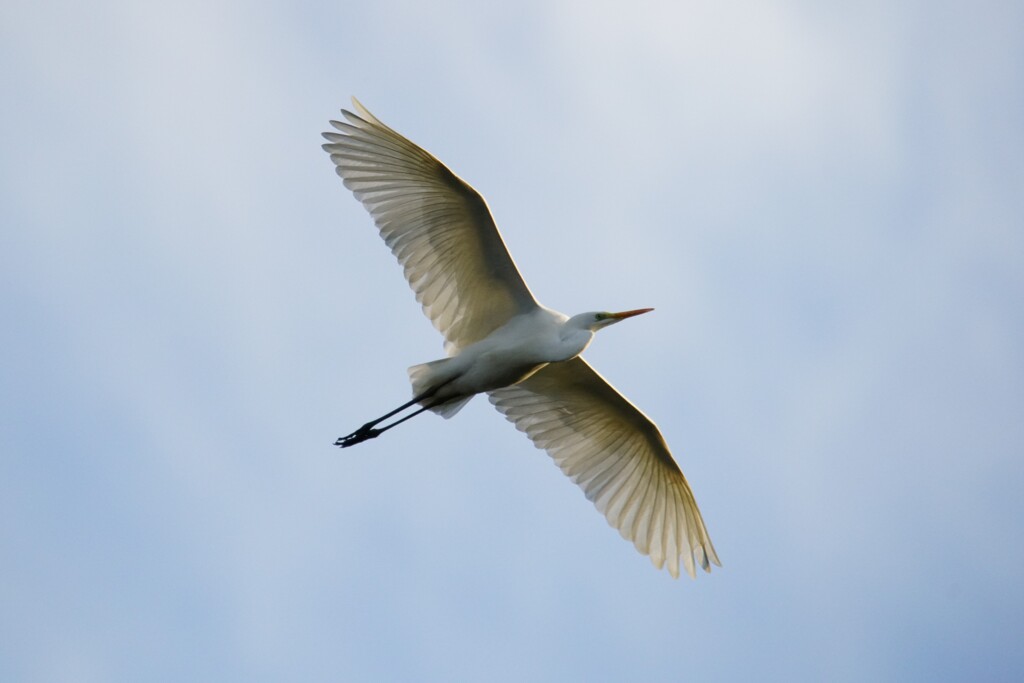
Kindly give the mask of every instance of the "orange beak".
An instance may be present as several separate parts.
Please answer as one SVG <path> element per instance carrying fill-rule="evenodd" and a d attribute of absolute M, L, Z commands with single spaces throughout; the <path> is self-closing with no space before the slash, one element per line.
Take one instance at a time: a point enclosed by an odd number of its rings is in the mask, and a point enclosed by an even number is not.
<path fill-rule="evenodd" d="M 655 310 L 652 308 L 643 308 L 641 309 L 637 309 L 621 312 L 609 314 L 609 317 L 620 320 L 642 314 Z"/>

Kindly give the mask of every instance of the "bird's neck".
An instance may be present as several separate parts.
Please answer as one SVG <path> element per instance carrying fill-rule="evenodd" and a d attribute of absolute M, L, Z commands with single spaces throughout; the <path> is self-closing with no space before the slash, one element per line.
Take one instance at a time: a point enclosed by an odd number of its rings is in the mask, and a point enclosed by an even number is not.
<path fill-rule="evenodd" d="M 578 321 L 571 317 L 563 326 L 560 332 L 560 338 L 561 344 L 567 355 L 566 360 L 575 357 L 584 351 L 593 339 L 594 333 L 590 328 L 583 325 Z"/>

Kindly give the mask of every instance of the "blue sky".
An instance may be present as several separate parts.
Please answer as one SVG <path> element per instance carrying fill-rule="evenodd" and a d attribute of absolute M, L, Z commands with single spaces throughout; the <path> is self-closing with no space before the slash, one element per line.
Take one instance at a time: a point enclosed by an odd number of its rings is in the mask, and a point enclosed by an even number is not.
<path fill-rule="evenodd" d="M 1024 12 L 1019 3 L 522 3 L 13 2 L 0 6 L 0 229 L 0 436 L 0 679 L 14 681 L 348 680 L 1007 680 L 1024 676 L 1024 419 Z M 538 299 L 565 312 L 654 306 L 657 312 L 601 334 L 586 357 L 659 423 L 694 489 L 724 568 L 676 582 L 621 540 L 568 479 L 480 398 L 450 422 L 428 415 L 359 448 L 338 452 L 332 440 L 408 397 L 405 367 L 439 356 L 442 348 L 364 212 L 336 178 L 318 135 L 353 93 L 383 120 L 439 156 L 487 197 L 512 251 Z"/>

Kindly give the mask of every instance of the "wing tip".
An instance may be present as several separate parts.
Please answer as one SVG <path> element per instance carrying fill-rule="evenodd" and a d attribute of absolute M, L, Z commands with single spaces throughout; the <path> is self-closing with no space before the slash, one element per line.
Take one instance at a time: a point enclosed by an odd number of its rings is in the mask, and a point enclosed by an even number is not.
<path fill-rule="evenodd" d="M 698 565 L 706 574 L 711 574 L 711 564 L 721 567 L 722 566 L 717 557 L 708 557 L 703 548 L 697 548 L 690 553 L 681 555 L 675 558 L 671 558 L 666 562 L 664 558 L 655 559 L 652 555 L 651 559 L 656 568 L 667 570 L 673 579 L 678 579 L 680 575 L 680 568 L 681 564 L 691 579 L 696 580 Z"/>
<path fill-rule="evenodd" d="M 351 99 L 352 105 L 355 110 L 355 114 L 341 110 L 349 116 L 354 116 L 370 124 L 387 128 L 352 94 Z"/>

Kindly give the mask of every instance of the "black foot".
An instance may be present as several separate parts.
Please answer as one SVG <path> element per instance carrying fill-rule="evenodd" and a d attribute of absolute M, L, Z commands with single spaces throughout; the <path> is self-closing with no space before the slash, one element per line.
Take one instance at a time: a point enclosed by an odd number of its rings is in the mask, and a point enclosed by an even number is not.
<path fill-rule="evenodd" d="M 334 445 L 344 448 L 349 447 L 370 439 L 377 437 L 383 430 L 371 428 L 367 425 L 365 425 L 356 431 L 344 437 L 337 439 Z"/>

